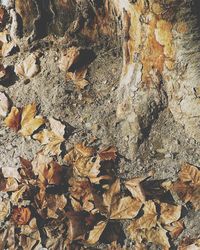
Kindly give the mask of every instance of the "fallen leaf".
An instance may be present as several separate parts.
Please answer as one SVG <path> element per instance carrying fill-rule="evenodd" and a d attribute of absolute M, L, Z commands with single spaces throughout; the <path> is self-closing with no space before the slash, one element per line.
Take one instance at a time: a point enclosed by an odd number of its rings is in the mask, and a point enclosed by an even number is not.
<path fill-rule="evenodd" d="M 100 157 L 100 160 L 105 161 L 103 160 L 107 161 L 105 160 L 111 160 L 115 161 L 117 156 L 117 149 L 114 147 L 109 147 L 106 149 L 102 150 L 99 152 L 98 153 Z"/>
<path fill-rule="evenodd" d="M 5 121 L 6 126 L 12 129 L 16 132 L 20 129 L 21 112 L 18 108 L 14 107 L 12 107 L 11 111 L 6 118 Z"/>
<path fill-rule="evenodd" d="M 13 41 L 6 43 L 4 43 L 2 47 L 2 51 L 1 52 L 3 57 L 6 57 L 14 53 L 14 51 L 18 50 L 19 48 L 17 44 Z"/>
<path fill-rule="evenodd" d="M 193 185 L 200 185 L 200 170 L 196 167 L 187 163 L 188 164 L 184 164 L 181 168 L 181 169 L 179 173 L 179 178 L 182 182 L 186 183 L 189 182 Z"/>
<path fill-rule="evenodd" d="M 86 241 L 86 243 L 92 245 L 98 242 L 107 224 L 107 222 L 103 221 L 99 222 L 95 227 L 94 225 L 94 229 L 90 231 L 88 238 Z"/>
<path fill-rule="evenodd" d="M 156 228 L 152 228 L 152 229 L 147 231 L 146 234 L 146 238 L 148 242 L 151 242 L 157 245 L 159 245 L 165 247 L 170 247 L 170 245 L 169 240 L 167 236 L 167 232 L 164 228 L 160 227 Z"/>
<path fill-rule="evenodd" d="M 26 105 L 22 110 L 21 121 L 21 128 L 19 131 L 20 134 L 24 136 L 29 136 L 33 134 L 33 132 L 43 125 L 45 122 L 44 118 L 40 116 L 36 116 L 37 110 L 36 104 L 34 103 Z"/>
<path fill-rule="evenodd" d="M 130 191 L 133 197 L 139 200 L 144 203 L 146 199 L 144 190 L 141 184 L 141 182 L 145 180 L 147 178 L 140 177 L 142 178 L 134 178 L 130 180 L 125 182 L 125 184 L 126 188 Z"/>
<path fill-rule="evenodd" d="M 23 196 L 24 194 L 27 190 L 27 186 L 26 185 L 22 186 L 19 190 L 17 190 L 14 192 L 12 194 L 10 200 L 11 198 L 11 202 L 15 205 L 18 205 L 20 200 L 23 201 Z"/>
<path fill-rule="evenodd" d="M 35 177 L 33 170 L 33 167 L 31 161 L 29 161 L 21 157 L 20 158 L 20 162 L 22 167 L 20 171 L 20 176 L 21 174 L 22 178 L 30 179 L 34 179 Z"/>
<path fill-rule="evenodd" d="M 1 200 L 0 198 L 0 222 L 6 221 L 5 220 L 8 216 L 10 213 L 11 208 L 10 201 L 8 200 Z"/>
<path fill-rule="evenodd" d="M 160 214 L 160 222 L 165 225 L 170 224 L 174 222 L 179 220 L 177 219 L 179 219 L 181 215 L 182 207 L 181 205 L 173 205 L 165 203 L 161 203 L 160 206 L 161 207 Z"/>
<path fill-rule="evenodd" d="M 0 64 L 0 83 L 5 81 L 8 77 L 8 73 L 6 67 L 5 69 L 4 65 Z"/>
<path fill-rule="evenodd" d="M 68 71 L 73 64 L 76 63 L 80 54 L 80 49 L 76 47 L 72 47 L 68 49 L 67 50 L 67 51 L 62 53 L 61 58 L 59 62 L 59 66 L 60 70 L 64 71 Z"/>
<path fill-rule="evenodd" d="M 2 24 L 5 18 L 6 11 L 5 10 L 1 5 L 0 8 L 0 24 Z"/>
<path fill-rule="evenodd" d="M 135 217 L 138 213 L 142 206 L 142 204 L 141 202 L 137 200 L 132 198 L 133 197 L 122 197 L 124 198 L 119 199 L 113 203 L 112 203 L 110 211 L 110 219 L 131 219 Z"/>
<path fill-rule="evenodd" d="M 112 204 L 112 202 L 113 200 L 116 195 L 119 194 L 120 190 L 120 179 L 117 179 L 111 186 L 109 190 L 105 193 L 104 192 L 103 198 L 104 204 L 107 208 L 107 209 L 109 212 Z"/>
<path fill-rule="evenodd" d="M 199 250 L 200 248 L 200 239 L 195 239 L 197 240 L 191 239 L 186 238 L 178 247 L 178 250 Z"/>
<path fill-rule="evenodd" d="M 45 145 L 43 152 L 46 155 L 60 155 L 62 151 L 61 150 L 61 145 L 64 141 L 65 127 L 66 126 L 59 121 L 54 119 L 55 118 L 51 118 L 49 119 L 50 125 L 52 130 L 49 130 L 45 129 L 41 132 L 34 135 L 33 138 L 37 140 L 43 145 Z"/>
<path fill-rule="evenodd" d="M 84 210 L 89 212 L 94 209 L 94 198 L 93 196 L 91 184 L 88 180 L 89 179 L 79 178 L 71 178 L 69 181 L 70 188 L 69 188 L 72 205 L 75 211 L 79 211 Z"/>
<path fill-rule="evenodd" d="M 26 225 L 30 220 L 31 216 L 31 212 L 29 208 L 27 207 L 17 207 L 13 209 L 12 214 L 12 218 L 14 222 L 18 225 Z"/>
<path fill-rule="evenodd" d="M 36 55 L 37 54 L 31 54 L 21 63 L 16 65 L 15 68 L 15 72 L 18 76 L 28 78 L 28 79 L 33 77 L 38 74 L 38 73 L 40 69 L 39 65 L 37 61 L 38 59 Z"/>
<path fill-rule="evenodd" d="M 65 196 L 63 195 L 47 195 L 46 197 L 46 201 L 45 208 L 47 208 L 47 216 L 50 218 L 55 218 L 55 219 L 59 217 L 58 210 L 62 212 L 67 204 L 67 200 Z"/>
<path fill-rule="evenodd" d="M 184 226 L 184 222 L 180 220 L 181 221 L 176 221 L 170 225 L 167 225 L 163 227 L 168 231 L 169 231 L 171 237 L 174 239 L 178 238 L 178 237 L 183 231 L 185 227 Z"/>
<path fill-rule="evenodd" d="M 10 103 L 8 97 L 2 92 L 0 92 L 0 116 L 5 117 L 6 117 L 9 111 L 10 105 Z"/>
<path fill-rule="evenodd" d="M 85 79 L 87 72 L 87 68 L 83 68 L 81 69 L 76 70 L 73 72 L 67 72 L 66 76 L 66 80 L 68 81 L 70 80 L 74 82 L 77 88 L 81 90 L 83 89 L 89 84 L 88 80 Z"/>
<path fill-rule="evenodd" d="M 7 126 L 17 132 L 24 136 L 29 136 L 33 134 L 33 132 L 43 125 L 45 122 L 44 118 L 43 118 L 40 116 L 36 116 L 37 109 L 35 103 L 31 104 L 29 104 L 24 107 L 23 109 L 19 109 L 15 107 L 12 107 L 11 111 L 6 118 L 5 121 L 6 126 Z"/>

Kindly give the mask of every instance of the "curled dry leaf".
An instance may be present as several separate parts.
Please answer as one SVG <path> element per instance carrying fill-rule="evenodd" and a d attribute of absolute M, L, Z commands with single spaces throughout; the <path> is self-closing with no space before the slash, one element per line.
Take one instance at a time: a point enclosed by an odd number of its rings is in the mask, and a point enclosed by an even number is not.
<path fill-rule="evenodd" d="M 119 199 L 116 201 L 111 205 L 110 214 L 110 218 L 113 219 L 130 219 L 136 217 L 136 216 L 141 208 L 142 207 L 142 203 L 141 202 L 137 200 L 132 198 L 133 197 L 124 197 L 120 199 Z"/>
<path fill-rule="evenodd" d="M 100 156 L 100 160 L 103 161 L 111 160 L 115 161 L 117 157 L 117 149 L 114 147 L 109 147 L 105 149 L 98 152 L 99 156 Z"/>
<path fill-rule="evenodd" d="M 20 133 L 23 136 L 29 136 L 33 134 L 38 128 L 42 126 L 45 122 L 44 118 L 40 116 L 36 116 L 37 110 L 36 104 L 34 103 L 26 105 L 23 109 L 19 109 L 15 107 L 12 107 L 11 111 L 6 118 L 5 121 L 6 126 L 7 126 L 15 131 Z"/>
<path fill-rule="evenodd" d="M 59 121 L 53 118 L 51 118 L 49 119 L 50 125 L 52 130 L 49 130 L 45 129 L 41 132 L 33 136 L 33 138 L 37 140 L 43 145 L 45 145 L 43 152 L 46 155 L 60 155 L 62 151 L 61 150 L 61 144 L 62 144 L 64 140 L 65 130 L 65 125 L 63 124 Z"/>
<path fill-rule="evenodd" d="M 107 222 L 103 221 L 99 222 L 95 227 L 94 225 L 94 229 L 90 231 L 88 238 L 86 241 L 86 243 L 92 245 L 98 242 L 107 224 Z"/>
<path fill-rule="evenodd" d="M 0 92 L 0 116 L 5 117 L 6 117 L 7 113 L 9 112 L 10 104 L 8 97 L 2 92 Z"/>
<path fill-rule="evenodd" d="M 4 43 L 2 47 L 2 51 L 1 52 L 3 57 L 6 57 L 12 54 L 17 50 L 19 49 L 18 45 L 13 41 L 12 41 L 8 43 Z"/>
<path fill-rule="evenodd" d="M 78 89 L 80 89 L 80 90 L 85 88 L 89 83 L 85 78 L 87 73 L 87 68 L 83 68 L 76 70 L 73 72 L 67 72 L 66 76 L 67 80 L 69 80 L 73 81 Z"/>
<path fill-rule="evenodd" d="M 188 164 L 184 164 L 181 168 L 180 172 L 179 173 L 179 178 L 182 182 L 187 183 L 189 182 L 190 183 L 193 185 L 200 185 L 200 170 L 196 167 L 187 163 Z"/>
<path fill-rule="evenodd" d="M 184 222 L 180 220 L 181 221 L 176 221 L 170 225 L 167 225 L 163 227 L 169 232 L 170 236 L 174 239 L 178 238 L 178 237 L 183 231 L 185 227 L 184 226 Z"/>
<path fill-rule="evenodd" d="M 34 54 L 30 54 L 23 62 L 15 66 L 15 72 L 19 77 L 30 78 L 34 77 L 38 73 L 40 69 L 39 65 L 37 61 L 38 59 L 36 55 Z"/>
<path fill-rule="evenodd" d="M 158 245 L 169 248 L 170 246 L 169 240 L 167 235 L 167 231 L 163 228 L 162 227 L 158 227 L 156 228 L 152 228 L 152 229 L 147 231 L 146 234 L 146 240 L 149 242 L 151 242 L 157 245 Z"/>
<path fill-rule="evenodd" d="M 0 197 L 0 222 L 6 221 L 5 220 L 8 216 L 10 213 L 10 211 L 11 207 L 10 202 L 9 200 L 3 199 L 3 201 Z"/>
<path fill-rule="evenodd" d="M 31 212 L 29 208 L 27 207 L 17 207 L 13 209 L 12 214 L 12 218 L 14 222 L 18 225 L 25 225 L 30 221 L 31 217 Z"/>
<path fill-rule="evenodd" d="M 200 239 L 195 239 L 197 240 L 191 239 L 186 238 L 178 247 L 178 250 L 199 250 L 200 248 Z"/>
<path fill-rule="evenodd" d="M 58 218 L 58 214 L 57 211 L 60 210 L 60 211 L 64 210 L 64 209 L 67 204 L 67 200 L 65 196 L 63 195 L 47 195 L 46 198 L 46 202 L 45 206 L 47 209 L 47 216 L 50 218 L 56 218 L 54 219 Z"/>
<path fill-rule="evenodd" d="M 76 63 L 80 54 L 80 49 L 76 47 L 70 47 L 72 48 L 68 48 L 67 51 L 62 53 L 61 58 L 59 62 L 59 66 L 60 70 L 64 71 L 68 71 L 73 64 Z"/>
<path fill-rule="evenodd" d="M 89 212 L 94 209 L 94 199 L 90 182 L 85 178 L 71 178 L 69 181 L 70 189 L 69 187 L 71 202 L 73 207 L 75 211 L 80 211 L 84 210 Z"/>
<path fill-rule="evenodd" d="M 104 193 L 103 197 L 104 205 L 106 206 L 108 211 L 110 211 L 111 206 L 115 196 L 118 194 L 119 194 L 120 190 L 120 179 L 117 179 L 111 186 L 109 190 L 105 193 Z"/>
<path fill-rule="evenodd" d="M 179 219 L 181 215 L 182 207 L 181 205 L 173 205 L 165 203 L 161 203 L 160 206 L 161 207 L 160 214 L 161 212 L 160 218 L 160 222 L 165 225 L 170 224 L 174 222 L 179 220 L 177 219 Z"/>
<path fill-rule="evenodd" d="M 145 180 L 147 178 L 142 178 L 143 177 L 139 178 L 134 178 L 130 180 L 125 182 L 125 184 L 126 188 L 130 191 L 133 197 L 141 201 L 141 202 L 145 202 L 146 199 L 144 190 L 141 184 L 141 182 Z"/>
<path fill-rule="evenodd" d="M 65 155 L 64 160 L 68 165 L 73 167 L 75 173 L 80 176 L 84 177 L 88 177 L 89 173 L 91 170 L 94 163 L 92 160 L 92 157 L 95 151 L 92 147 L 88 147 L 83 144 L 76 144 L 73 149 L 72 149 Z"/>
<path fill-rule="evenodd" d="M 172 186 L 172 191 L 176 192 L 180 199 L 186 203 L 190 202 L 193 206 L 196 211 L 200 209 L 200 170 L 196 167 L 192 165 L 188 164 L 184 164 L 186 165 L 183 165 L 179 173 L 179 180 L 176 181 Z"/>

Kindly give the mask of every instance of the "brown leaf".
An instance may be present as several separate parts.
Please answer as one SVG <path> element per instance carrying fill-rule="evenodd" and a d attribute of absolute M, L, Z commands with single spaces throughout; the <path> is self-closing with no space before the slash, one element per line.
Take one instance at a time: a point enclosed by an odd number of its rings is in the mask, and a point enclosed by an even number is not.
<path fill-rule="evenodd" d="M 63 211 L 61 210 L 65 210 L 64 209 L 67 204 L 67 200 L 65 196 L 63 195 L 47 195 L 46 198 L 46 202 L 44 208 L 47 208 L 47 216 L 50 218 L 56 218 L 54 219 L 58 218 L 58 210 Z"/>
<path fill-rule="evenodd" d="M 15 72 L 18 76 L 27 78 L 31 78 L 35 76 L 39 72 L 40 68 L 37 62 L 37 58 L 36 54 L 30 54 L 23 62 L 15 66 Z"/>
<path fill-rule="evenodd" d="M 0 116 L 5 117 L 6 117 L 8 112 L 9 112 L 10 104 L 8 97 L 2 92 L 0 92 Z"/>
<path fill-rule="evenodd" d="M 12 107 L 11 112 L 10 112 L 5 120 L 5 125 L 24 136 L 28 136 L 32 135 L 34 131 L 38 129 L 39 127 L 45 123 L 45 120 L 40 116 L 36 116 L 35 118 L 36 112 L 36 104 L 32 103 L 34 104 L 29 104 L 26 106 L 21 110 L 15 107 Z"/>
<path fill-rule="evenodd" d="M 6 221 L 5 220 L 8 216 L 10 213 L 10 211 L 11 207 L 10 202 L 9 200 L 2 200 L 0 197 L 0 222 Z"/>
<path fill-rule="evenodd" d="M 157 227 L 159 228 L 152 228 L 152 229 L 147 231 L 146 234 L 146 238 L 148 242 L 151 242 L 157 245 L 159 245 L 165 247 L 170 247 L 169 240 L 167 236 L 167 231 L 161 227 Z"/>
<path fill-rule="evenodd" d="M 93 230 L 90 231 L 88 238 L 86 242 L 88 244 L 92 245 L 98 242 L 107 224 L 107 222 L 103 221 L 100 222 L 95 226 Z"/>
<path fill-rule="evenodd" d="M 130 219 L 135 217 L 138 213 L 142 206 L 142 203 L 139 201 L 130 197 L 124 197 L 120 199 L 119 199 L 114 203 L 111 205 L 110 214 L 110 218 L 113 219 Z"/>
<path fill-rule="evenodd" d="M 172 225 L 167 225 L 163 227 L 168 231 L 169 231 L 171 237 L 174 239 L 179 238 L 177 237 L 181 234 L 185 227 L 184 226 L 184 222 L 180 220 L 181 221 L 177 221 L 171 224 Z"/>
<path fill-rule="evenodd" d="M 12 107 L 11 111 L 6 118 L 5 121 L 6 126 L 12 129 L 16 132 L 20 129 L 21 112 L 18 108 L 14 107 Z"/>
<path fill-rule="evenodd" d="M 21 121 L 21 128 L 19 131 L 20 134 L 24 136 L 29 136 L 33 134 L 33 132 L 43 125 L 45 122 L 44 118 L 43 118 L 40 116 L 36 116 L 37 108 L 35 103 L 34 103 L 26 105 L 22 110 Z"/>
<path fill-rule="evenodd" d="M 179 178 L 182 182 L 187 183 L 185 182 L 189 182 L 194 185 L 200 185 L 200 170 L 196 167 L 187 163 L 185 164 L 181 167 L 181 169 L 179 173 Z"/>
<path fill-rule="evenodd" d="M 102 161 L 111 160 L 115 161 L 117 156 L 117 149 L 114 147 L 109 147 L 106 149 L 102 150 L 99 152 L 98 153 L 100 157 L 101 162 Z"/>
<path fill-rule="evenodd" d="M 120 179 L 117 179 L 111 186 L 109 190 L 103 195 L 104 204 L 107 208 L 109 212 L 110 210 L 110 208 L 112 204 L 112 202 L 114 198 L 118 193 L 119 195 L 120 189 Z"/>
<path fill-rule="evenodd" d="M 64 71 L 68 71 L 73 64 L 76 63 L 80 54 L 80 49 L 75 47 L 70 47 L 72 48 L 67 49 L 67 51 L 62 53 L 61 58 L 59 62 L 59 66 L 60 70 Z"/>
<path fill-rule="evenodd" d="M 88 179 L 80 178 L 71 178 L 69 181 L 70 188 L 69 188 L 72 205 L 75 211 L 79 211 L 84 210 L 89 212 L 94 209 L 94 199 L 90 182 L 89 183 Z"/>
<path fill-rule="evenodd" d="M 140 177 L 142 178 L 134 178 L 130 180 L 125 182 L 125 184 L 126 188 L 130 191 L 133 197 L 139 200 L 144 203 L 146 199 L 144 190 L 141 184 L 141 182 L 145 180 L 147 178 Z"/>
<path fill-rule="evenodd" d="M 1 64 L 0 65 L 0 81 L 6 80 L 5 79 L 7 76 L 7 71 L 5 67 Z"/>
<path fill-rule="evenodd" d="M 174 222 L 179 220 L 177 219 L 179 219 L 181 215 L 182 207 L 181 205 L 172 205 L 165 203 L 161 203 L 160 206 L 161 207 L 160 214 L 160 222 L 166 225 L 169 224 L 173 223 Z"/>
<path fill-rule="evenodd" d="M 4 20 L 6 12 L 5 10 L 1 5 L 0 8 L 0 24 L 2 24 Z"/>
<path fill-rule="evenodd" d="M 21 157 L 20 158 L 20 162 L 22 167 L 22 171 L 20 173 L 21 176 L 24 177 L 28 178 L 29 179 L 34 179 L 35 177 L 33 170 L 33 167 L 31 162 Z"/>
<path fill-rule="evenodd" d="M 83 68 L 76 70 L 73 72 L 67 72 L 66 77 L 67 80 L 72 80 L 75 84 L 77 88 L 81 90 L 85 88 L 89 83 L 85 78 L 87 73 L 87 68 L 83 67 Z"/>
<path fill-rule="evenodd" d="M 187 238 L 178 246 L 178 250 L 199 250 L 200 248 L 200 239 L 195 239 L 197 240 Z"/>
<path fill-rule="evenodd" d="M 33 138 L 37 140 L 43 145 L 45 145 L 43 152 L 46 155 L 60 155 L 62 151 L 61 150 L 61 145 L 64 140 L 65 129 L 65 125 L 63 124 L 59 121 L 53 118 L 51 118 L 49 119 L 50 125 L 52 130 L 49 130 L 45 129 L 41 132 L 33 136 Z"/>
<path fill-rule="evenodd" d="M 13 209 L 12 214 L 12 218 L 14 222 L 18 225 L 26 225 L 30 220 L 31 216 L 31 212 L 29 208 L 27 207 L 17 207 Z"/>
<path fill-rule="evenodd" d="M 5 57 L 9 56 L 9 55 L 13 54 L 13 52 L 17 50 L 18 49 L 19 49 L 18 45 L 13 41 L 12 41 L 8 43 L 4 43 L 2 47 L 2 56 Z"/>

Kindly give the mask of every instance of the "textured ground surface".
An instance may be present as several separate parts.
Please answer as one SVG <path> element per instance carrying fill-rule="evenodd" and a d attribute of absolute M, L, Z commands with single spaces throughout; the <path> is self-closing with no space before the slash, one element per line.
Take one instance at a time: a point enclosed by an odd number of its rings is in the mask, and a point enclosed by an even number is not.
<path fill-rule="evenodd" d="M 18 79 L 9 86 L 0 86 L 0 90 L 6 92 L 16 106 L 21 107 L 28 103 L 35 102 L 40 106 L 41 114 L 48 117 L 52 116 L 68 123 L 69 137 L 66 145 L 66 149 L 70 148 L 73 143 L 85 140 L 91 141 L 94 135 L 97 139 L 94 145 L 114 145 L 119 149 L 119 154 L 126 151 L 127 144 L 127 140 L 121 136 L 119 126 L 116 119 L 117 93 L 117 89 L 120 77 L 122 60 L 119 48 L 92 48 L 96 55 L 95 60 L 90 64 L 87 78 L 90 83 L 84 91 L 77 91 L 72 82 L 65 82 L 65 77 L 63 73 L 59 71 L 58 65 L 61 49 L 51 44 L 49 39 L 45 47 L 40 45 L 37 51 L 41 52 L 40 61 L 40 73 L 32 79 L 28 83 Z M 160 179 L 175 179 L 182 163 L 187 162 L 199 166 L 200 164 L 200 145 L 193 139 L 188 139 L 184 132 L 184 128 L 176 124 L 169 110 L 165 109 L 154 124 L 149 135 L 142 144 L 139 149 L 136 158 L 132 161 L 126 159 L 126 155 L 122 153 L 118 171 L 120 177 L 125 178 L 135 176 L 140 176 L 150 170 L 156 170 L 155 178 Z M 35 141 L 31 139 L 24 139 L 5 127 L 1 119 L 0 124 L 0 167 L 6 166 L 15 167 L 19 167 L 19 155 L 30 160 L 39 151 L 40 145 Z M 186 229 L 182 235 L 196 237 L 200 231 L 200 226 L 198 222 L 199 213 L 195 213 L 189 210 L 188 216 L 185 217 Z M 4 65 L 14 65 L 18 62 L 21 62 L 31 52 L 22 49 L 19 53 L 7 58 L 3 60 Z"/>

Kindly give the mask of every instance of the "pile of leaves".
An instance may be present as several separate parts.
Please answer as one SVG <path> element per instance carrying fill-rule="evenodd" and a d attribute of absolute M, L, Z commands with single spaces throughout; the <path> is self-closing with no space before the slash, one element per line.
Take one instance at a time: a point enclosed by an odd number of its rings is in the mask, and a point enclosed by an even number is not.
<path fill-rule="evenodd" d="M 66 141 L 65 136 L 66 125 L 55 118 L 45 118 L 38 114 L 37 106 L 33 103 L 21 108 L 12 106 L 6 94 L 0 92 L 0 113 L 4 118 L 4 124 L 20 136 L 29 137 L 41 143 L 41 149 L 31 161 L 20 157 L 21 168 L 16 169 L 4 166 L 0 169 L 0 200 L 0 249 L 39 249 L 43 246 L 49 249 L 80 249 L 84 247 L 96 246 L 100 243 L 108 244 L 108 249 L 129 249 L 123 244 L 126 237 L 134 241 L 136 249 L 145 249 L 146 243 L 152 243 L 161 246 L 165 249 L 169 249 L 173 244 L 173 240 L 178 238 L 184 229 L 184 221 L 183 217 L 186 213 L 187 209 L 192 206 L 196 211 L 200 209 L 200 171 L 197 167 L 187 163 L 183 165 L 175 182 L 164 180 L 154 180 L 152 171 L 143 177 L 136 177 L 129 180 L 121 179 L 115 174 L 119 158 L 116 148 L 112 146 L 107 148 L 95 148 L 82 142 L 74 145 L 66 154 L 63 150 L 63 145 Z M 189 249 L 199 249 L 200 245 L 199 240 L 186 239 L 178 245 L 178 250 Z M 124 232 L 121 221 L 130 221 Z"/>

